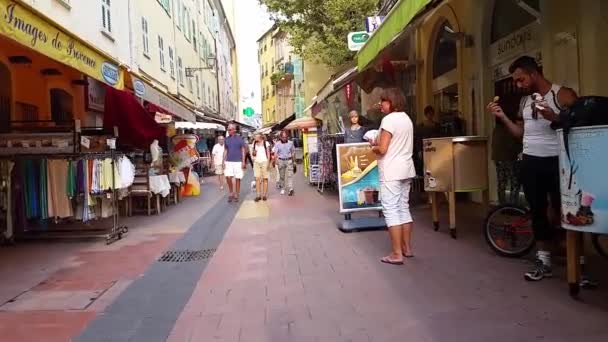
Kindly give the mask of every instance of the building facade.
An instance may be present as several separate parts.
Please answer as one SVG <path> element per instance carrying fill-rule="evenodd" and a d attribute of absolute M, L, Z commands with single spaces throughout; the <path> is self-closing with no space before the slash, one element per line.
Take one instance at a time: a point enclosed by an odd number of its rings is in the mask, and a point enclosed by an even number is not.
<path fill-rule="evenodd" d="M 235 119 L 238 95 L 238 81 L 236 63 L 236 47 L 231 27 L 234 5 L 230 3 L 230 15 L 226 16 L 221 0 L 132 0 L 120 1 L 98 0 L 86 1 L 60 0 L 22 0 L 24 4 L 41 13 L 62 28 L 106 54 L 123 67 L 159 91 L 200 112 L 223 116 L 228 120 Z M 133 88 L 132 79 L 126 78 L 126 88 Z M 81 20 L 89 17 L 93 20 Z"/>
<path fill-rule="evenodd" d="M 257 42 L 258 44 L 258 60 L 260 67 L 261 98 L 262 100 L 262 110 L 263 126 L 268 126 L 277 123 L 276 110 L 276 90 L 272 83 L 271 78 L 274 72 L 275 66 L 275 53 L 273 35 L 278 29 L 276 25 L 275 25 L 264 33 Z"/>

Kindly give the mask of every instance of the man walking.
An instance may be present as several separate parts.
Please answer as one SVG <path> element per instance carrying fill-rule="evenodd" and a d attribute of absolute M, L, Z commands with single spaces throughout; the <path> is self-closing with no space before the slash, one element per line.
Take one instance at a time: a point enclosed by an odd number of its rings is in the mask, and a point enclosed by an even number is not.
<path fill-rule="evenodd" d="M 224 190 L 224 159 L 225 145 L 224 147 L 225 139 L 222 135 L 217 138 L 217 142 L 214 146 L 212 150 L 212 158 L 216 175 L 218 176 L 219 186 L 220 184 L 220 190 Z"/>
<path fill-rule="evenodd" d="M 241 181 L 243 177 L 246 166 L 245 155 L 246 157 L 247 146 L 242 138 L 236 134 L 236 124 L 229 124 L 228 129 L 228 136 L 225 140 L 224 163 L 224 170 L 229 190 L 229 195 L 228 202 L 238 202 L 239 198 Z M 232 179 L 235 178 L 235 186 L 233 187 Z"/>
<path fill-rule="evenodd" d="M 281 189 L 281 195 L 284 195 L 287 188 L 288 192 L 288 196 L 294 196 L 293 181 L 293 173 L 295 162 L 295 148 L 292 142 L 288 140 L 288 135 L 286 131 L 282 131 L 280 134 L 280 140 L 274 145 L 273 152 L 276 157 L 276 161 L 278 165 L 279 173 L 279 180 L 278 184 Z"/>
<path fill-rule="evenodd" d="M 557 134 L 551 127 L 551 123 L 559 121 L 559 113 L 563 108 L 571 106 L 576 100 L 576 94 L 572 90 L 552 83 L 545 78 L 534 58 L 527 56 L 518 58 L 508 69 L 516 86 L 521 89 L 528 90 L 531 95 L 524 97 L 520 104 L 519 112 L 515 120 L 511 120 L 497 103 L 493 102 L 488 105 L 489 111 L 506 126 L 509 131 L 517 138 L 523 138 L 523 157 L 521 167 L 521 179 L 525 195 L 530 207 L 534 233 L 537 243 L 537 259 L 534 269 L 524 275 L 525 279 L 531 281 L 538 281 L 552 276 L 551 256 L 549 245 L 555 232 L 555 224 L 559 221 L 561 201 L 560 194 L 559 165 L 559 147 Z M 548 209 L 550 197 L 553 220 L 549 220 Z M 538 94 L 543 98 L 538 98 Z"/>

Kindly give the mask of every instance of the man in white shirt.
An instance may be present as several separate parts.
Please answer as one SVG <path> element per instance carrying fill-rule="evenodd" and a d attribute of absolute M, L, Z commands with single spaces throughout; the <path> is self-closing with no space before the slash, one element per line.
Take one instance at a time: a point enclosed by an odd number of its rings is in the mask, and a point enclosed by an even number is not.
<path fill-rule="evenodd" d="M 224 156 L 224 152 L 225 148 L 224 143 L 224 137 L 220 135 L 217 139 L 217 143 L 214 146 L 212 150 L 212 157 L 214 165 L 215 172 L 218 177 L 220 188 L 222 191 L 224 188 L 224 160 L 223 162 Z"/>

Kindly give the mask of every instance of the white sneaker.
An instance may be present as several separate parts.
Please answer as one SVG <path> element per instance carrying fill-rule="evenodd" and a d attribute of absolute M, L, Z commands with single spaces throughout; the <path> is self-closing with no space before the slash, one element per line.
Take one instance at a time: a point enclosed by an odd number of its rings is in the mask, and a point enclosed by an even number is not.
<path fill-rule="evenodd" d="M 285 191 L 283 188 L 280 193 L 281 195 L 285 195 Z"/>

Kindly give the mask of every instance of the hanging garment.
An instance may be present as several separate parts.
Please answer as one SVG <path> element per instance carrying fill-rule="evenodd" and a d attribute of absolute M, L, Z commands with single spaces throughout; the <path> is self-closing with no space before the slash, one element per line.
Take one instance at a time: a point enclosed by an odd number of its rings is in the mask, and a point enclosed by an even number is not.
<path fill-rule="evenodd" d="M 86 184 L 85 173 L 87 172 L 86 167 L 86 161 L 82 160 L 77 161 L 76 170 L 76 191 L 77 195 L 83 195 L 86 191 Z"/>
<path fill-rule="evenodd" d="M 48 210 L 48 206 L 49 202 L 48 199 L 49 191 L 48 193 L 47 174 L 48 170 L 47 165 L 47 159 L 42 159 L 39 163 L 39 181 L 38 185 L 39 189 L 39 197 L 40 219 L 45 220 L 49 218 Z"/>
<path fill-rule="evenodd" d="M 13 223 L 14 231 L 28 231 L 27 211 L 27 207 L 25 179 L 26 173 L 24 161 L 19 160 L 16 163 L 11 173 L 12 182 L 11 186 L 12 196 L 13 218 Z"/>
<path fill-rule="evenodd" d="M 47 173 L 48 193 L 48 213 L 49 217 L 58 218 L 65 218 L 73 216 L 72 204 L 66 191 L 67 185 L 68 161 L 66 160 L 49 160 L 48 163 Z"/>
<path fill-rule="evenodd" d="M 66 195 L 67 195 L 69 199 L 74 199 L 76 196 L 76 165 L 73 161 L 69 161 L 68 163 L 66 181 Z"/>
<path fill-rule="evenodd" d="M 26 177 L 25 182 L 26 209 L 27 219 L 41 219 L 41 205 L 46 204 L 46 198 L 43 203 L 41 197 L 41 191 L 45 194 L 46 184 L 44 190 L 41 186 L 42 178 L 41 171 L 42 169 L 40 160 L 26 160 L 24 164 Z M 43 180 L 47 180 L 45 176 Z"/>
<path fill-rule="evenodd" d="M 125 189 L 129 187 L 133 184 L 135 175 L 135 167 L 129 158 L 122 156 L 119 161 L 119 168 L 120 184 L 119 189 Z"/>

